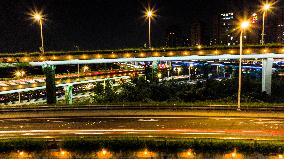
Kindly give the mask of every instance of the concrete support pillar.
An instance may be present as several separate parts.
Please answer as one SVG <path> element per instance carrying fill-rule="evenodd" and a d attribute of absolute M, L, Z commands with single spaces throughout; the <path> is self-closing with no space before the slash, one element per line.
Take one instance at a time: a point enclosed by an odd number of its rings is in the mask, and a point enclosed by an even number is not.
<path fill-rule="evenodd" d="M 170 68 L 172 63 L 171 61 L 166 61 L 166 63 Z"/>
<path fill-rule="evenodd" d="M 262 59 L 262 91 L 268 93 L 266 94 L 271 94 L 271 86 L 272 76 L 272 72 L 273 58 L 269 58 L 265 59 Z"/>
<path fill-rule="evenodd" d="M 55 76 L 55 66 L 53 65 L 44 64 L 42 67 L 44 73 L 46 78 L 46 90 L 47 100 L 47 104 L 56 104 L 56 93 Z"/>
<path fill-rule="evenodd" d="M 69 105 L 73 103 L 72 100 L 73 102 L 72 98 L 73 100 L 73 92 L 72 94 L 73 86 L 72 85 L 68 85 L 64 87 L 65 93 L 65 100 L 67 105 Z"/>

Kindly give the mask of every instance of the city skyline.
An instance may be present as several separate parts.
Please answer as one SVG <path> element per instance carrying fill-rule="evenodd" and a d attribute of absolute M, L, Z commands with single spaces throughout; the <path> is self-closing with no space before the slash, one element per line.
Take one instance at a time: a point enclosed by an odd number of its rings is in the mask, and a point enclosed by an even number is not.
<path fill-rule="evenodd" d="M 98 0 L 92 5 L 86 2 L 80 2 L 75 0 L 69 1 L 65 0 L 57 1 L 52 0 L 48 1 L 20 1 L 22 2 L 4 0 L 0 2 L 1 6 L 0 10 L 1 14 L 0 39 L 0 52 L 35 51 L 39 51 L 39 27 L 29 19 L 27 13 L 34 8 L 42 9 L 47 16 L 44 26 L 45 43 L 47 51 L 58 50 L 76 50 L 80 49 L 84 50 L 101 49 L 129 48 L 134 47 L 143 47 L 147 42 L 147 22 L 143 16 L 144 9 L 147 8 L 148 4 L 157 10 L 157 16 L 152 28 L 153 47 L 159 47 L 166 46 L 166 34 L 169 27 L 175 25 L 181 28 L 182 36 L 187 36 L 186 38 L 190 39 L 189 34 L 191 30 L 191 23 L 197 20 L 205 22 L 205 25 L 210 24 L 214 15 L 231 10 L 238 10 L 243 7 L 245 1 L 234 1 L 217 0 L 211 3 L 194 0 L 189 2 L 184 0 L 177 3 L 170 1 L 151 1 L 141 0 L 132 1 L 126 0 L 121 2 L 113 1 L 106 2 Z M 247 5 L 252 7 L 259 5 L 259 1 L 251 1 Z M 212 27 L 206 28 L 212 31 Z"/>

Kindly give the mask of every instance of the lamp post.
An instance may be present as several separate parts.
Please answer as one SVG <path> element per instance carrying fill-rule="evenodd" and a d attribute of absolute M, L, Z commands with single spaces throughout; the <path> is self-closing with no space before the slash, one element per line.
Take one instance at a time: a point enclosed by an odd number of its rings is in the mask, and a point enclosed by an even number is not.
<path fill-rule="evenodd" d="M 22 77 L 24 77 L 25 73 L 26 75 L 25 71 L 22 70 L 18 70 L 15 72 L 15 76 L 19 79 Z M 21 94 L 22 93 L 18 92 L 18 100 L 20 104 L 21 102 Z"/>
<path fill-rule="evenodd" d="M 238 106 L 237 110 L 240 111 L 241 109 L 240 110 L 241 102 L 241 87 L 242 71 L 242 59 L 243 43 L 243 34 L 244 30 L 248 28 L 250 24 L 249 23 L 248 21 L 243 21 L 240 25 L 240 31 L 241 29 L 240 36 L 240 52 L 239 65 L 238 86 Z"/>
<path fill-rule="evenodd" d="M 153 10 L 149 8 L 149 10 L 148 8 L 145 12 L 145 17 L 147 18 L 148 22 L 148 45 L 150 49 L 151 47 L 151 20 L 154 16 L 155 18 L 155 11 L 153 11 Z"/>
<path fill-rule="evenodd" d="M 188 70 L 189 68 L 189 82 L 191 79 L 191 69 L 193 66 L 193 64 L 190 64 Z"/>
<path fill-rule="evenodd" d="M 148 29 L 149 29 L 148 32 L 148 36 L 149 40 L 148 38 L 149 45 L 148 45 L 150 49 L 151 47 L 151 22 L 152 12 L 150 11 L 147 12 L 148 22 L 148 26 L 149 24 Z"/>
<path fill-rule="evenodd" d="M 178 76 L 179 76 L 181 71 L 181 67 L 179 67 L 177 68 Z"/>
<path fill-rule="evenodd" d="M 267 13 L 267 11 L 271 8 L 271 4 L 267 3 L 265 4 L 264 4 L 262 8 L 263 12 L 262 23 L 262 28 L 261 41 L 261 45 L 264 45 L 264 37 L 265 23 L 265 17 Z"/>
<path fill-rule="evenodd" d="M 32 17 L 35 21 L 39 23 L 40 27 L 41 44 L 40 50 L 42 53 L 43 55 L 44 53 L 44 44 L 43 29 L 43 22 L 44 18 L 42 14 L 39 12 L 35 12 L 31 14 Z"/>

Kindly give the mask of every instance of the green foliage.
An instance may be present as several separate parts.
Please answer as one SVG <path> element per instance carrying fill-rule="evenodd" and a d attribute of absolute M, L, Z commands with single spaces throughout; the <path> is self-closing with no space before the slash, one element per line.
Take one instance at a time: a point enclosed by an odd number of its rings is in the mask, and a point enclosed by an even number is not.
<path fill-rule="evenodd" d="M 225 102 L 232 102 L 236 101 L 237 91 L 238 86 L 237 79 L 225 79 L 220 81 L 209 79 L 203 82 L 198 82 L 195 84 L 191 84 L 186 81 L 164 81 L 160 83 L 156 82 L 149 82 L 145 80 L 146 79 L 141 77 L 139 78 L 135 78 L 130 82 L 126 82 L 115 88 L 111 87 L 107 84 L 106 85 L 105 91 L 102 86 L 98 85 L 96 90 L 94 93 L 94 99 L 95 103 L 119 103 L 136 102 L 140 102 L 144 103 L 152 101 L 157 102 L 176 102 L 180 103 L 185 102 L 212 101 L 221 100 Z M 253 80 L 249 78 L 243 78 L 242 85 L 242 102 L 284 102 L 284 95 L 283 91 L 279 91 L 284 87 L 284 82 L 278 81 L 273 82 L 273 89 L 272 96 L 268 95 L 265 93 L 261 92 L 261 82 Z"/>
<path fill-rule="evenodd" d="M 97 83 L 95 87 L 95 91 L 94 91 L 92 96 L 93 100 L 93 102 L 100 104 L 110 103 L 114 102 L 118 100 L 117 97 L 118 99 L 117 91 L 115 87 L 113 87 L 113 84 L 109 80 L 105 82 L 105 86 L 103 85 L 104 83 Z"/>

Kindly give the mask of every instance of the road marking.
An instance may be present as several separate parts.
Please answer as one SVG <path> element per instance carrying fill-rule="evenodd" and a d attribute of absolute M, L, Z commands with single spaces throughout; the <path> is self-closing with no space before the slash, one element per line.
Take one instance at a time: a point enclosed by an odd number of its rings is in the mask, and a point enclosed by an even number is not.
<path fill-rule="evenodd" d="M 153 119 L 140 119 L 137 121 L 144 122 L 152 122 L 157 121 L 159 120 Z"/>
<path fill-rule="evenodd" d="M 211 135 L 222 134 L 220 133 L 215 133 L 211 132 L 213 133 L 207 132 L 209 133 L 205 133 L 199 132 L 201 133 L 181 133 L 179 134 L 190 135 Z"/>

